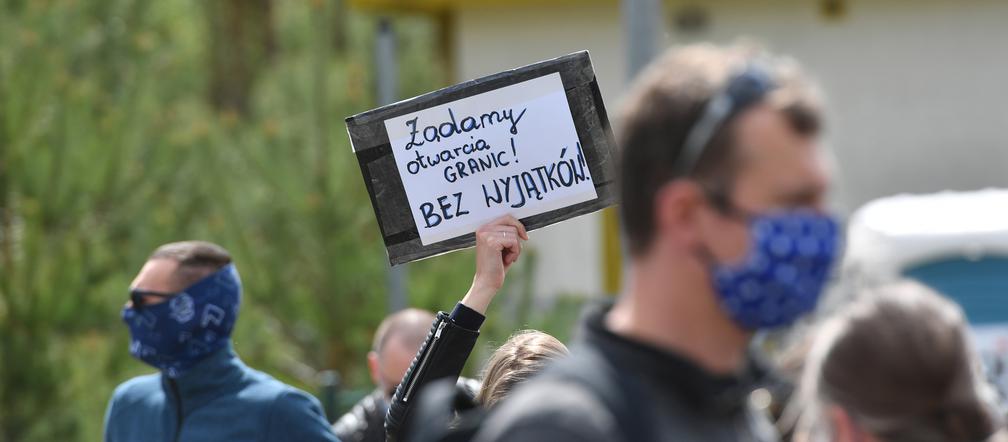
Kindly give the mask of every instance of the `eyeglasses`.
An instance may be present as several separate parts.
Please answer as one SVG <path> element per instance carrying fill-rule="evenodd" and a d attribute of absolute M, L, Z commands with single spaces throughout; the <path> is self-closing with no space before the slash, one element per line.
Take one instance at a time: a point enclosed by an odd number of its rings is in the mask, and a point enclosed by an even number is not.
<path fill-rule="evenodd" d="M 686 137 L 681 152 L 677 157 L 674 166 L 675 172 L 680 176 L 691 173 L 705 150 L 706 150 L 717 130 L 747 107 L 756 103 L 776 87 L 769 73 L 758 64 L 754 63 L 749 63 L 744 70 L 733 76 L 725 87 L 708 101 L 701 116 L 691 128 Z"/>
<path fill-rule="evenodd" d="M 129 292 L 130 299 L 134 308 L 140 308 L 144 306 L 146 297 L 154 297 L 161 298 L 166 300 L 174 297 L 178 295 L 178 293 L 166 293 L 153 291 L 134 289 L 130 289 Z"/>

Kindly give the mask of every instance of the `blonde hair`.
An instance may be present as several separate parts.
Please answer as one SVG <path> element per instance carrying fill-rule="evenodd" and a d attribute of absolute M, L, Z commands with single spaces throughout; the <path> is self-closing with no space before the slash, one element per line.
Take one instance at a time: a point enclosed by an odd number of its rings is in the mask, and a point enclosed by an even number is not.
<path fill-rule="evenodd" d="M 542 370 L 548 362 L 565 356 L 569 353 L 567 347 L 551 335 L 535 330 L 524 330 L 516 333 L 492 354 L 482 374 L 482 384 L 476 399 L 481 404 L 489 408 L 509 394 L 513 388 Z"/>
<path fill-rule="evenodd" d="M 797 431 L 799 441 L 831 440 L 834 432 L 825 411 L 831 406 L 838 406 L 846 412 L 858 428 L 885 442 L 980 441 L 992 436 L 1000 423 L 985 396 L 988 392 L 978 373 L 978 364 L 967 338 L 964 316 L 959 306 L 921 284 L 904 281 L 875 289 L 823 325 L 814 341 L 801 385 L 802 398 L 806 406 Z"/>

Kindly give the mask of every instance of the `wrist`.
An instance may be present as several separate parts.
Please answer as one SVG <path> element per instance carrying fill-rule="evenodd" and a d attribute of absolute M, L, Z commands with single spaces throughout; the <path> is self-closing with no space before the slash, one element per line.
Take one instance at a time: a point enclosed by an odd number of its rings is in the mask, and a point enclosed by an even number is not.
<path fill-rule="evenodd" d="M 484 315 L 492 299 L 496 293 L 497 289 L 474 281 L 469 290 L 461 301 L 462 304 Z"/>

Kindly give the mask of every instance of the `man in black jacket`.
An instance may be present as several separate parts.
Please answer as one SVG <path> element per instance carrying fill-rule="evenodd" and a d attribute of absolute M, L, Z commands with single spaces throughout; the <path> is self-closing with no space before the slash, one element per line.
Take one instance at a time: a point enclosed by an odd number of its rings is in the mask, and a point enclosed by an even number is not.
<path fill-rule="evenodd" d="M 359 401 L 345 414 L 339 418 L 333 426 L 335 432 L 343 442 L 385 442 L 384 422 L 389 403 L 396 387 L 425 338 L 428 329 L 434 318 L 433 314 L 424 310 L 411 308 L 401 310 L 386 317 L 377 328 L 373 340 L 372 350 L 367 355 L 370 374 L 377 388 Z"/>
<path fill-rule="evenodd" d="M 763 376 L 748 354 L 749 341 L 756 330 L 787 325 L 814 307 L 838 249 L 838 228 L 823 206 L 829 180 L 817 146 L 820 110 L 795 63 L 745 48 L 698 45 L 671 50 L 650 66 L 632 87 L 621 116 L 621 212 L 632 262 L 625 291 L 614 305 L 601 306 L 587 316 L 571 357 L 559 362 L 509 397 L 482 426 L 477 441 L 763 441 L 777 439 L 772 427 L 748 406 L 747 396 Z"/>

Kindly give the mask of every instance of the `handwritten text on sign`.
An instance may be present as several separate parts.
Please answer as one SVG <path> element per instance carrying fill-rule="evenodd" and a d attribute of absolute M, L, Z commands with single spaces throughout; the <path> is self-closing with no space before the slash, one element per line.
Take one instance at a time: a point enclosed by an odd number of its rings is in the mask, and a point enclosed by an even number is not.
<path fill-rule="evenodd" d="M 555 73 L 384 121 L 422 245 L 427 245 L 473 232 L 482 224 L 506 213 L 521 218 L 569 206 L 597 197 L 575 128 L 560 75 Z"/>

